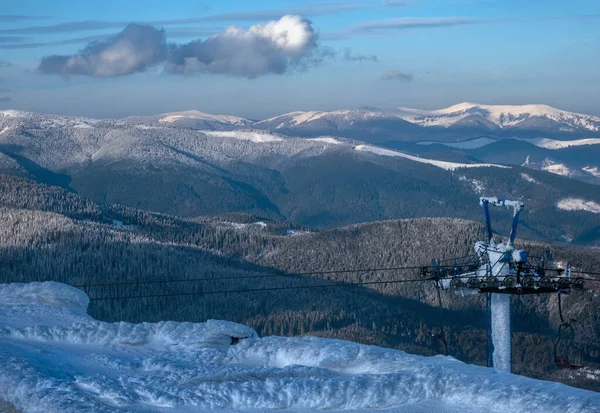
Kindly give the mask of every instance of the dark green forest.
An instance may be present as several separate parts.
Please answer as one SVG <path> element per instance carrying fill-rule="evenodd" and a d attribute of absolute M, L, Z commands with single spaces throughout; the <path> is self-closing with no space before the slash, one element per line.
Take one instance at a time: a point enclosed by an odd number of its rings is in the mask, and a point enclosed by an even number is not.
<path fill-rule="evenodd" d="M 260 335 L 318 335 L 395 348 L 429 356 L 443 351 L 441 344 L 427 333 L 440 331 L 442 320 L 450 355 L 468 363 L 486 365 L 487 332 L 485 296 L 461 297 L 450 291 L 442 291 L 442 317 L 432 282 L 378 284 L 352 287 L 345 284 L 419 278 L 418 269 L 300 275 L 309 272 L 423 266 L 432 260 L 468 254 L 483 231 L 481 222 L 446 218 L 419 218 L 358 224 L 341 228 L 316 231 L 309 228 L 241 213 L 184 219 L 116 205 L 97 203 L 61 188 L 42 185 L 26 179 L 0 175 L 0 282 L 58 281 L 81 287 L 93 299 L 88 312 L 94 317 L 108 321 L 138 321 L 223 319 L 244 323 L 256 329 Z M 562 371 L 552 364 L 552 345 L 559 322 L 555 295 L 513 297 L 514 373 L 600 390 L 600 383 L 582 372 Z M 577 345 L 590 369 L 600 367 L 600 311 L 597 298 L 599 284 L 588 283 L 587 288 L 564 298 L 566 316 L 576 319 Z M 520 244 L 534 255 L 546 255 L 559 268 L 569 262 L 582 271 L 600 271 L 598 249 L 527 242 Z M 313 288 L 227 293 L 222 291 L 284 288 L 306 286 Z M 499 224 L 509 225 L 505 214 L 498 214 Z M 165 295 L 161 297 L 114 299 L 108 298 Z M 133 283 L 129 285 L 88 286 L 106 283 Z M 173 282 L 198 278 L 204 281 Z M 159 283 L 135 284 L 150 281 L 167 281 Z M 325 283 L 336 287 L 317 287 Z"/>

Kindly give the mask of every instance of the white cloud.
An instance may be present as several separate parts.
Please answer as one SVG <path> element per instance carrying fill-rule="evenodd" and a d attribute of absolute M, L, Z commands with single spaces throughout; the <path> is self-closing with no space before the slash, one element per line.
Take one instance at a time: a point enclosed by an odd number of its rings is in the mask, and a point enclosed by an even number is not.
<path fill-rule="evenodd" d="M 134 24 L 130 24 L 124 30 L 108 40 L 99 42 L 93 42 L 79 52 L 73 55 L 55 55 L 44 57 L 38 68 L 41 72 L 49 74 L 55 73 L 67 76 L 72 75 L 86 75 L 96 77 L 111 77 L 140 72 L 163 61 L 166 56 L 166 43 L 165 32 L 150 26 Z"/>
<path fill-rule="evenodd" d="M 198 40 L 184 44 L 171 46 L 165 72 L 169 73 L 190 74 L 198 72 L 207 73 L 215 73 L 246 77 L 255 77 L 271 73 L 282 74 L 294 68 L 302 68 L 320 61 L 317 49 L 317 36 L 310 21 L 294 15 L 287 15 L 278 20 L 252 26 L 247 29 L 235 26 L 228 26 L 224 32 L 216 34 L 204 40 Z"/>

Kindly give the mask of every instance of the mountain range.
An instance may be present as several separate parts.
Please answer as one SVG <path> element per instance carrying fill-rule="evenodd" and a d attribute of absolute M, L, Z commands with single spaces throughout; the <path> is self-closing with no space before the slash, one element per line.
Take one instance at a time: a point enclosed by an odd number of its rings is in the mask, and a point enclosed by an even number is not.
<path fill-rule="evenodd" d="M 0 111 L 0 172 L 31 178 L 39 182 L 63 187 L 100 202 L 115 203 L 185 217 L 232 212 L 250 213 L 316 228 L 333 227 L 368 221 L 426 216 L 480 219 L 479 196 L 488 195 L 523 199 L 527 206 L 527 223 L 522 234 L 528 238 L 555 242 L 596 243 L 599 237 L 600 219 L 596 206 L 600 204 L 600 187 L 559 175 L 562 165 L 594 177 L 600 165 L 594 155 L 599 147 L 593 135 L 599 124 L 597 118 L 560 111 L 543 106 L 503 107 L 463 104 L 441 111 L 430 112 L 402 109 L 390 111 L 368 110 L 296 113 L 258 122 L 231 116 L 210 115 L 195 111 L 119 119 L 95 119 L 10 111 Z M 457 124 L 476 113 L 495 125 L 488 130 L 512 130 L 512 139 L 497 135 L 450 141 L 445 131 Z M 554 122 L 556 133 L 544 139 L 526 137 L 534 118 Z M 375 144 L 388 133 L 396 133 L 396 140 Z M 441 118 L 435 126 L 423 119 Z M 424 129 L 431 140 L 421 140 Z M 585 130 L 587 138 L 574 138 Z M 515 139 L 518 129 L 527 132 Z"/>

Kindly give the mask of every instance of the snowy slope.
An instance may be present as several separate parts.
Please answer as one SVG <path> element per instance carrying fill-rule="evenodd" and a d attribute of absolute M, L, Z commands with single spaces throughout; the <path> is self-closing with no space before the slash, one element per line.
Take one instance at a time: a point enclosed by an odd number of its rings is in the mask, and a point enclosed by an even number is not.
<path fill-rule="evenodd" d="M 511 168 L 506 166 L 491 164 L 468 164 L 451 162 L 428 159 L 410 155 L 400 152 L 367 145 L 357 145 L 354 150 L 364 152 L 368 152 L 383 156 L 398 157 L 409 159 L 416 162 L 429 164 L 444 169 L 452 171 L 461 168 L 497 167 L 498 168 Z"/>
<path fill-rule="evenodd" d="M 558 202 L 557 206 L 559 209 L 571 211 L 585 211 L 600 214 L 600 204 L 592 201 L 587 201 L 582 199 L 574 198 L 566 198 L 568 199 L 563 199 Z"/>
<path fill-rule="evenodd" d="M 586 130 L 596 132 L 600 131 L 600 118 L 593 116 L 565 111 L 545 105 L 522 105 L 518 106 L 500 105 L 484 105 L 475 103 L 465 102 L 447 108 L 436 110 L 424 110 L 401 107 L 397 108 L 397 115 L 412 123 L 427 127 L 437 126 L 447 128 L 467 120 L 474 121 L 480 125 L 494 125 L 499 128 L 513 128 L 536 129 L 554 128 L 559 131 L 570 132 L 580 130 Z"/>
<path fill-rule="evenodd" d="M 318 121 L 327 121 L 339 124 L 346 122 L 351 123 L 359 121 L 369 121 L 383 119 L 398 118 L 394 114 L 383 111 L 377 111 L 362 109 L 347 109 L 349 110 L 321 111 L 308 111 L 304 112 L 300 111 L 292 112 L 284 114 L 258 122 L 254 125 L 257 127 L 268 125 L 277 129 L 287 128 L 303 124 L 307 124 Z"/>
<path fill-rule="evenodd" d="M 134 116 L 123 119 L 123 122 L 146 125 L 148 124 L 153 125 L 172 126 L 189 127 L 202 129 L 217 130 L 244 127 L 253 123 L 252 121 L 237 116 L 227 115 L 214 115 L 194 110 L 166 113 L 149 116 Z"/>
<path fill-rule="evenodd" d="M 156 411 L 166 412 L 219 411 L 264 411 L 278 409 L 297 411 L 327 410 L 360 412 L 384 409 L 395 412 L 540 412 L 557 413 L 600 412 L 600 394 L 551 383 L 498 372 L 488 368 L 466 365 L 450 357 L 420 357 L 398 351 L 331 339 L 268 337 L 259 339 L 253 330 L 241 325 L 222 321 L 210 321 L 202 324 L 163 322 L 151 324 L 107 323 L 94 320 L 85 313 L 89 299 L 81 291 L 59 283 L 0 284 L 0 398 L 24 412 L 133 412 Z M 238 345 L 230 346 L 231 337 L 245 338 Z"/>
<path fill-rule="evenodd" d="M 258 143 L 267 142 L 275 142 L 284 140 L 279 136 L 263 132 L 245 131 L 202 131 L 205 135 L 217 137 L 238 139 L 250 141 Z"/>
<path fill-rule="evenodd" d="M 590 138 L 570 140 L 559 140 L 547 138 L 524 138 L 515 137 L 511 138 L 514 139 L 528 142 L 541 148 L 557 150 L 573 147 L 588 145 L 600 145 L 600 138 Z M 438 144 L 460 149 L 477 149 L 499 141 L 488 137 L 483 137 L 464 141 L 454 142 L 422 141 L 417 143 L 419 145 L 429 145 Z"/>
<path fill-rule="evenodd" d="M 245 125 L 250 123 L 250 121 L 240 117 L 228 115 L 213 115 L 194 110 L 189 110 L 191 111 L 178 112 L 162 114 L 163 115 L 157 115 L 159 122 L 163 122 L 172 123 L 182 119 L 197 119 L 220 122 L 221 123 L 228 123 L 234 125 Z"/>

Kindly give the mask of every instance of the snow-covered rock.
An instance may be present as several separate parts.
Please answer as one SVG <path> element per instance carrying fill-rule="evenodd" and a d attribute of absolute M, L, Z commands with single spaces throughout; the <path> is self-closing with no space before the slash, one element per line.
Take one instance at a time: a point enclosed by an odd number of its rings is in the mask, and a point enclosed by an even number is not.
<path fill-rule="evenodd" d="M 450 357 L 421 357 L 394 350 L 337 340 L 308 337 L 291 338 L 277 337 L 258 338 L 253 329 L 229 322 L 183 323 L 168 322 L 135 324 L 99 322 L 86 315 L 87 297 L 77 289 L 59 283 L 0 284 L 0 398 L 24 412 L 146 412 L 239 411 L 254 412 L 275 410 L 306 411 L 318 410 L 363 412 L 384 409 L 391 412 L 495 412 L 591 413 L 600 411 L 600 394 L 553 383 L 497 372 L 489 368 L 467 365 Z M 233 347 L 228 340 L 232 337 L 246 338 Z"/>

